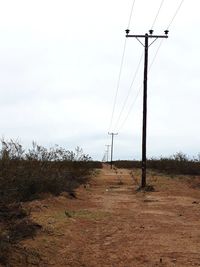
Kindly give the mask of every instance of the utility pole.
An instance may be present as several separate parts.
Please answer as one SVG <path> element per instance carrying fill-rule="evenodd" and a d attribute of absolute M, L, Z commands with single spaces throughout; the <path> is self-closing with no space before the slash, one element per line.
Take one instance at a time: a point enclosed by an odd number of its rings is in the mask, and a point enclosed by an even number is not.
<path fill-rule="evenodd" d="M 111 147 L 111 163 L 110 161 L 111 165 L 111 169 L 112 169 L 113 163 L 113 146 L 114 136 L 119 134 L 117 133 L 109 133 L 108 131 L 108 134 L 112 136 Z"/>
<path fill-rule="evenodd" d="M 143 119 L 142 138 L 142 173 L 141 186 L 143 189 L 146 185 L 146 148 L 147 128 L 147 91 L 148 71 L 148 50 L 149 48 L 157 39 L 162 38 L 168 38 L 168 34 L 169 32 L 168 30 L 164 31 L 165 35 L 153 35 L 153 30 L 149 30 L 149 34 L 147 33 L 144 35 L 129 35 L 130 30 L 128 28 L 126 31 L 126 37 L 132 37 L 137 39 L 144 47 L 144 71 L 143 90 Z M 145 39 L 145 43 L 144 44 L 140 41 L 140 37 Z M 149 45 L 149 38 L 154 40 L 150 43 Z"/>
<path fill-rule="evenodd" d="M 106 162 L 106 154 L 104 154 L 102 160 L 102 162 Z"/>
<path fill-rule="evenodd" d="M 107 148 L 106 153 L 107 157 L 107 161 L 108 163 L 109 155 L 109 147 L 112 145 L 105 145 Z"/>

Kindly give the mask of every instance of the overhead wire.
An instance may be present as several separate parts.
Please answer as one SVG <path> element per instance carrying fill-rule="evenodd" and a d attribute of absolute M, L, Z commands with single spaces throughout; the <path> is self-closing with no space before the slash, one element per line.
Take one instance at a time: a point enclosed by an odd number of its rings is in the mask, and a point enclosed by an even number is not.
<path fill-rule="evenodd" d="M 127 116 L 126 115 L 125 119 L 120 128 L 122 128 L 125 123 L 127 120 L 137 99 L 141 90 L 142 86 L 140 86 L 135 98 L 130 107 Z M 165 0 L 161 0 L 161 2 L 159 6 L 158 10 L 154 19 L 152 25 L 151 29 L 153 29 L 160 13 L 160 12 Z M 150 71 L 151 68 L 156 58 L 162 44 L 163 40 L 164 39 L 162 39 L 155 54 L 153 59 L 151 63 L 148 71 Z M 125 101 L 119 116 L 116 124 L 114 125 L 117 127 L 123 111 L 125 107 L 126 103 L 128 99 L 128 97 L 127 97 Z M 139 68 L 136 71 L 136 75 L 135 73 L 134 78 L 131 84 L 131 86 L 129 90 L 128 96 L 129 96 L 130 92 L 131 87 L 132 88 L 134 80 Z M 139 64 L 140 65 L 142 57 L 141 58 Z M 143 57 L 143 54 L 142 55 Z"/>
<path fill-rule="evenodd" d="M 148 73 L 151 70 L 152 66 L 154 63 L 160 49 L 162 44 L 163 44 L 164 39 L 161 39 L 160 43 L 156 51 L 152 61 L 150 65 L 149 64 L 149 68 Z M 181 0 L 181 1 L 176 10 L 171 20 L 170 21 L 169 26 L 168 24 L 167 30 L 169 30 L 169 28 L 172 24 L 175 18 L 180 10 L 182 5 L 184 1 L 185 0 Z M 162 6 L 164 2 L 164 0 L 161 3 L 159 10 L 158 14 L 159 13 Z M 157 15 L 156 18 L 157 20 Z"/>
<path fill-rule="evenodd" d="M 184 1 L 185 0 L 181 0 L 181 1 L 176 10 L 167 28 L 167 31 L 169 29 L 176 17 L 181 8 Z"/>
<path fill-rule="evenodd" d="M 132 110 L 134 106 L 136 101 L 137 101 L 139 95 L 140 95 L 142 87 L 142 86 L 143 85 L 139 86 L 137 93 L 131 105 L 125 118 L 118 129 L 120 129 L 117 131 L 120 131 L 122 129 L 131 113 Z M 181 0 L 181 1 L 176 10 L 173 16 L 168 25 L 167 30 L 169 30 L 169 29 L 176 17 L 181 8 L 184 1 L 185 0 Z M 149 73 L 155 61 L 159 51 L 163 43 L 163 39 L 162 39 L 159 44 L 157 49 L 151 62 L 148 69 L 148 73 Z M 164 3 L 164 0 L 162 0 L 153 22 L 152 24 L 152 28 L 150 29 L 153 29 L 157 20 L 162 7 Z M 124 104 L 123 109 L 124 111 L 125 106 Z M 123 112 L 120 112 L 120 119 L 121 117 L 121 113 Z M 117 123 L 118 125 L 118 120 Z"/>
<path fill-rule="evenodd" d="M 117 127 L 123 112 L 129 96 L 134 82 L 137 74 L 138 72 L 139 67 L 137 67 L 136 71 L 136 75 L 135 73 L 133 80 L 129 89 L 129 90 L 128 94 L 126 98 L 123 106 L 116 123 L 115 126 L 116 127 Z M 130 107 L 127 116 L 126 115 L 125 119 L 120 128 L 121 129 L 127 120 L 137 99 L 141 90 L 142 86 L 140 86 L 135 98 Z M 153 29 L 160 13 L 160 12 L 165 0 L 161 0 L 161 2 L 159 6 L 158 10 L 154 19 L 152 25 L 151 29 Z M 155 56 L 151 64 L 150 65 L 150 69 L 156 57 L 160 48 L 161 44 L 161 42 L 155 54 Z M 140 66 L 141 61 L 142 57 L 141 58 L 138 65 Z M 129 20 L 129 26 L 130 24 L 130 18 Z M 134 4 L 135 0 L 133 3 Z M 142 55 L 143 57 L 143 54 Z"/>
<path fill-rule="evenodd" d="M 132 103 L 124 120 L 121 124 L 118 131 L 122 130 L 122 129 L 130 115 L 135 104 L 141 92 L 142 88 L 142 84 L 141 84 L 138 89 L 137 93 Z M 149 63 L 148 73 L 149 73 L 155 61 L 161 46 L 164 40 L 162 39 L 160 42 L 159 46 L 158 47 L 150 64 Z"/>
<path fill-rule="evenodd" d="M 120 131 L 122 129 L 126 122 L 137 100 L 142 88 L 142 85 L 140 85 L 136 95 L 130 107 L 129 108 L 128 112 L 125 118 L 121 124 L 118 131 Z M 116 124 L 114 125 L 117 127 L 121 117 L 123 111 L 127 102 L 128 98 L 130 94 L 131 89 L 135 80 L 136 75 L 138 71 L 139 67 L 137 67 L 136 74 L 135 74 L 129 90 L 127 98 L 126 98 L 123 106 L 119 116 Z M 153 21 L 151 29 L 155 28 L 154 27 L 160 12 L 162 7 L 164 3 L 164 0 L 161 0 L 161 2 L 155 17 Z M 162 43 L 162 41 L 161 41 L 156 52 L 152 61 L 149 68 L 148 72 L 149 72 L 156 58 Z M 138 65 L 140 65 L 143 54 L 140 60 Z"/>
<path fill-rule="evenodd" d="M 157 56 L 162 44 L 163 44 L 164 39 L 162 39 L 161 38 L 160 43 L 158 46 L 158 48 L 157 48 L 153 58 L 150 64 L 149 65 L 148 71 L 149 73 L 151 69 L 153 64 L 154 64 L 155 61 Z"/>
<path fill-rule="evenodd" d="M 111 117 L 110 123 L 109 126 L 109 131 L 111 127 L 112 126 L 114 114 L 116 106 L 117 98 L 119 90 L 120 83 L 121 79 L 122 69 L 124 61 L 125 54 L 126 48 L 127 39 L 125 39 L 124 44 L 122 56 L 121 60 L 119 73 L 117 83 L 116 93 L 115 94 L 113 106 Z"/>
<path fill-rule="evenodd" d="M 111 115 L 111 118 L 109 126 L 109 130 L 110 130 L 112 125 L 115 111 L 117 99 L 120 85 L 122 70 L 124 62 L 125 54 L 126 49 L 127 39 L 125 38 L 123 50 L 122 56 L 121 60 L 119 73 L 117 83 L 116 91 L 114 99 L 113 107 Z M 130 14 L 128 22 L 128 29 L 130 26 L 131 21 L 133 14 L 134 8 L 136 0 L 133 0 L 133 1 Z"/>
<path fill-rule="evenodd" d="M 138 97 L 141 91 L 142 87 L 142 84 L 139 88 L 137 93 L 128 111 L 127 115 L 122 123 L 119 128 L 119 130 L 121 130 L 125 124 L 131 112 Z M 164 40 L 162 39 L 158 47 L 150 64 L 148 69 L 148 73 L 149 73 L 155 61 L 159 51 L 162 45 Z M 181 1 L 176 10 L 167 28 L 168 31 L 169 29 L 176 17 L 181 8 L 184 1 L 185 0 L 181 0 Z M 164 3 L 164 0 L 162 0 L 157 13 L 154 20 L 152 24 L 152 28 L 151 29 L 154 27 L 160 12 L 162 7 Z"/>
<path fill-rule="evenodd" d="M 142 85 L 139 86 L 141 87 L 139 87 L 136 95 L 130 107 L 129 108 L 128 112 L 125 118 L 118 129 L 118 132 L 121 131 L 130 115 L 132 110 L 139 95 L 141 91 L 142 87 Z"/>
<path fill-rule="evenodd" d="M 134 8 L 136 0 L 133 0 L 133 1 L 130 14 L 128 22 L 128 26 L 127 29 L 129 29 L 131 22 Z"/>
<path fill-rule="evenodd" d="M 165 0 L 161 0 L 161 2 L 155 17 L 152 24 L 151 29 L 153 29 L 157 20 L 160 13 L 160 12 Z"/>
<path fill-rule="evenodd" d="M 142 53 L 139 60 L 138 64 L 136 68 L 136 71 L 135 72 L 130 86 L 126 97 L 120 112 L 114 128 L 118 128 L 117 127 L 119 123 L 123 112 L 125 108 L 127 102 L 129 98 L 133 85 L 136 79 L 137 75 L 139 71 L 140 66 L 143 58 L 144 52 L 142 52 Z"/>

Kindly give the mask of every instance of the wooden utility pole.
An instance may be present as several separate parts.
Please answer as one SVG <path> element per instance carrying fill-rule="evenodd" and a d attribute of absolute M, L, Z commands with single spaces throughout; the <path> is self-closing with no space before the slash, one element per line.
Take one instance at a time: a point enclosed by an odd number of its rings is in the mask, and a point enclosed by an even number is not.
<path fill-rule="evenodd" d="M 108 163 L 109 155 L 109 147 L 112 145 L 104 145 L 107 147 L 106 154 L 107 161 Z"/>
<path fill-rule="evenodd" d="M 111 158 L 110 165 L 111 163 L 111 168 L 112 170 L 113 162 L 113 146 L 114 136 L 119 134 L 117 133 L 109 133 L 108 131 L 108 134 L 112 136 L 111 145 Z"/>
<path fill-rule="evenodd" d="M 165 35 L 153 35 L 153 30 L 149 30 L 149 34 L 147 33 L 144 35 L 129 35 L 130 30 L 128 28 L 126 31 L 126 37 L 133 37 L 137 39 L 144 47 L 144 71 L 143 90 L 143 119 L 142 138 L 142 173 L 141 186 L 143 189 L 146 185 L 146 149 L 147 129 L 147 90 L 148 72 L 148 50 L 151 45 L 159 38 L 168 38 L 168 30 L 164 31 Z M 140 41 L 140 37 L 145 39 L 145 43 L 144 44 Z M 153 40 L 149 45 L 149 38 L 153 39 Z"/>

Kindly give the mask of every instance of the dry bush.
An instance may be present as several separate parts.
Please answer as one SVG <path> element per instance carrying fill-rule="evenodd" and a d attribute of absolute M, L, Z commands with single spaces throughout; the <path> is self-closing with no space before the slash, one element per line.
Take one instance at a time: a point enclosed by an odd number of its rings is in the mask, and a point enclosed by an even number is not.
<path fill-rule="evenodd" d="M 93 162 L 89 156 L 83 153 L 82 149 L 76 148 L 75 152 L 67 150 L 57 146 L 48 149 L 38 145 L 34 141 L 31 149 L 25 150 L 19 142 L 11 140 L 9 141 L 1 140 L 2 146 L 0 150 L 0 236 L 0 264 L 7 266 L 9 266 L 9 257 L 16 243 L 25 238 L 33 237 L 41 226 L 32 221 L 26 211 L 21 206 L 20 202 L 25 201 L 29 201 L 38 198 L 44 193 L 50 193 L 54 195 L 58 195 L 62 192 L 68 192 L 70 196 L 75 196 L 75 189 L 82 184 L 87 183 L 96 166 L 101 167 L 98 162 Z"/>
<path fill-rule="evenodd" d="M 54 195 L 58 195 L 62 192 L 74 193 L 75 189 L 81 184 L 87 183 L 90 176 L 96 166 L 100 166 L 99 162 L 93 162 L 89 156 L 83 153 L 82 149 L 76 148 L 75 152 L 67 150 L 57 146 L 48 149 L 44 147 L 40 146 L 33 141 L 32 148 L 27 151 L 25 151 L 20 143 L 12 140 L 8 142 L 2 139 L 2 147 L 0 151 L 0 186 L 1 190 L 0 193 L 1 199 L 7 202 L 20 201 L 29 201 L 39 197 L 43 193 L 50 193 Z"/>
<path fill-rule="evenodd" d="M 12 252 L 12 248 L 15 243 L 16 245 L 19 241 L 25 239 L 23 238 L 33 237 L 36 233 L 41 227 L 41 226 L 35 223 L 29 218 L 29 214 L 23 209 L 20 203 L 9 204 L 1 203 L 0 206 L 0 230 L 1 228 L 0 235 L 0 263 L 6 266 L 9 266 L 9 258 Z"/>
<path fill-rule="evenodd" d="M 155 170 L 169 174 L 190 175 L 200 175 L 200 158 L 199 154 L 197 158 L 190 159 L 187 155 L 179 152 L 172 156 L 167 158 L 168 157 L 152 158 L 148 160 L 147 161 L 147 168 L 150 169 Z M 137 168 L 141 168 L 141 161 L 138 161 L 135 160 L 131 161 L 116 161 L 115 164 L 118 168 L 126 168 L 130 169 Z"/>

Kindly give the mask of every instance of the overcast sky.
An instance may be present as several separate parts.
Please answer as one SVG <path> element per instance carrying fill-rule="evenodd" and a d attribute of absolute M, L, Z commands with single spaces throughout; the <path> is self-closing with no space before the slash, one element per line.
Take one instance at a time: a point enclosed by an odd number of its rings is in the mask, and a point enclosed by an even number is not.
<path fill-rule="evenodd" d="M 128 39 L 112 127 L 109 129 L 125 37 L 125 30 L 127 26 L 133 0 L 84 0 L 17 0 L 0 0 L 0 122 L 0 135 L 6 138 L 18 138 L 26 147 L 31 146 L 32 139 L 45 146 L 57 144 L 70 149 L 80 146 L 95 159 L 101 160 L 106 149 L 105 145 L 111 142 L 108 131 L 120 132 L 115 139 L 115 159 L 124 159 L 141 158 L 142 99 L 142 90 L 138 91 L 142 84 L 143 76 L 143 58 L 126 106 L 118 124 L 116 123 L 143 51 L 142 45 L 134 38 Z M 148 146 L 147 151 L 148 157 L 163 155 L 168 155 L 181 151 L 194 156 L 200 151 L 199 146 L 200 141 L 199 104 L 200 94 L 199 55 L 200 39 L 199 34 L 200 18 L 199 14 L 200 4 L 199 0 L 185 0 L 178 14 L 169 29 L 169 38 L 162 43 L 158 54 L 149 72 L 148 95 Z M 136 0 L 130 27 L 131 32 L 137 34 L 144 34 L 150 29 L 161 2 L 160 0 Z M 155 33 L 160 34 L 167 28 L 181 0 L 166 0 L 162 8 L 154 27 Z M 161 41 L 157 40 L 149 49 L 149 63 L 151 63 Z M 138 97 L 125 123 L 123 124 L 131 105 L 138 93 Z"/>

